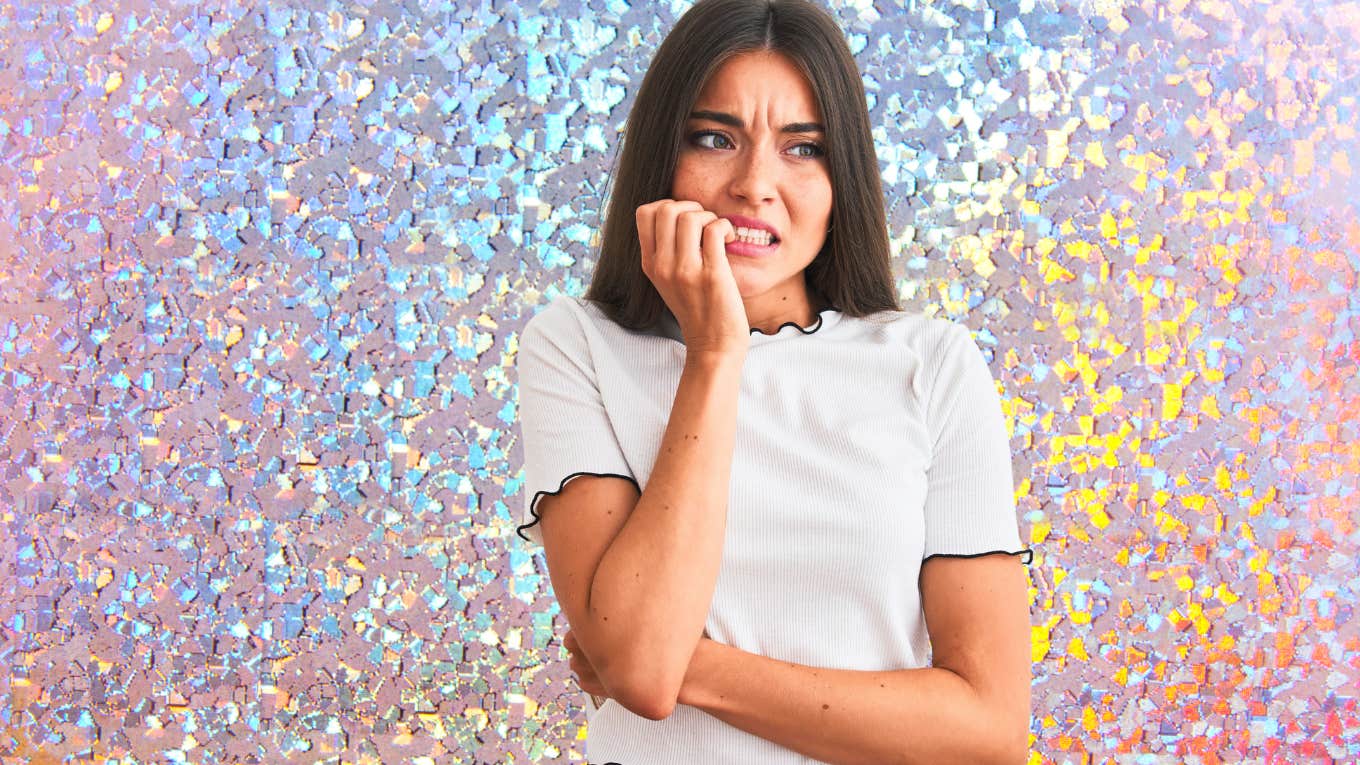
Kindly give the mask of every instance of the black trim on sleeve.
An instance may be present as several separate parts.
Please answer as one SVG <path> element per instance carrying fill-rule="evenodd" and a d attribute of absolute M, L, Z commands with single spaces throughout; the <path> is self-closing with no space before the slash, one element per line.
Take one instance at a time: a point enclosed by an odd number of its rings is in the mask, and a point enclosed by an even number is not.
<path fill-rule="evenodd" d="M 1021 561 L 1024 565 L 1030 565 L 1033 559 L 1033 549 L 1025 549 L 1013 552 L 1004 550 L 996 550 L 970 554 L 936 553 L 922 559 L 922 563 L 932 558 L 938 557 L 961 558 L 973 558 L 995 554 L 1018 555 L 1025 555 L 1029 556 L 1025 560 Z"/>
<path fill-rule="evenodd" d="M 516 532 L 525 542 L 533 542 L 533 540 L 524 534 L 523 530 L 538 524 L 542 520 L 536 510 L 536 505 L 542 495 L 550 496 L 559 494 L 563 489 L 568 481 L 577 476 L 586 475 L 605 477 L 616 477 L 623 478 L 631 482 L 642 491 L 635 478 L 631 476 L 613 473 L 598 473 L 587 471 L 578 471 L 570 474 L 562 479 L 557 490 L 553 491 L 540 491 L 536 493 L 530 504 L 530 513 L 534 519 L 531 523 L 516 526 Z"/>

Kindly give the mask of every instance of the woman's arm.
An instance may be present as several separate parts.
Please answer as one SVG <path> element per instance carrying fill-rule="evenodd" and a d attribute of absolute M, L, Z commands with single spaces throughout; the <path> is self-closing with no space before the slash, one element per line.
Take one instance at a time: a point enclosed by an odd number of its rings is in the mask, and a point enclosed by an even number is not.
<path fill-rule="evenodd" d="M 1027 752 L 1030 711 L 1031 657 L 1027 571 L 1010 555 L 988 555 L 976 558 L 932 558 L 923 564 L 921 579 L 922 598 L 934 654 L 933 667 L 873 672 L 809 667 L 750 653 L 706 639 L 701 641 L 681 690 L 679 702 L 692 705 L 738 728 L 815 759 L 836 765 L 938 763 L 1024 763 Z"/>
<path fill-rule="evenodd" d="M 587 651 L 613 648 L 612 655 L 591 661 L 596 667 L 607 661 L 612 679 L 624 678 L 633 712 L 657 721 L 670 715 L 709 611 L 722 558 L 742 367 L 745 356 L 726 354 L 689 354 L 686 359 L 668 423 L 650 479 L 635 508 L 602 557 L 590 585 L 588 604 L 589 628 L 606 637 L 586 645 Z"/>

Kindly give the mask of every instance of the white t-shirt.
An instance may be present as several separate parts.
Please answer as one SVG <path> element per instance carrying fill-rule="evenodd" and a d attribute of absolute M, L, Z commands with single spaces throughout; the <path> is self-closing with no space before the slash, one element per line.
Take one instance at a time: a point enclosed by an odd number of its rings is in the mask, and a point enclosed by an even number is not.
<path fill-rule="evenodd" d="M 742 373 L 722 562 L 705 628 L 712 639 L 756 654 L 816 667 L 881 671 L 929 666 L 929 644 L 917 579 L 923 559 L 937 555 L 966 557 L 995 552 L 1030 554 L 1020 543 L 1013 491 L 1011 459 L 999 398 L 985 360 L 964 325 L 892 310 L 861 319 L 827 308 L 809 328 L 788 321 L 773 335 L 753 329 Z M 520 337 L 517 366 L 525 477 L 521 537 L 543 544 L 534 504 L 581 474 L 623 476 L 645 490 L 665 431 L 685 359 L 684 337 L 669 310 L 659 331 L 649 334 L 625 330 L 585 299 L 563 294 L 530 319 Z M 732 726 L 692 706 L 678 704 L 670 717 L 657 722 L 635 715 L 611 699 L 597 709 L 585 693 L 588 714 L 586 755 L 596 765 L 791 764 L 815 761 Z"/>

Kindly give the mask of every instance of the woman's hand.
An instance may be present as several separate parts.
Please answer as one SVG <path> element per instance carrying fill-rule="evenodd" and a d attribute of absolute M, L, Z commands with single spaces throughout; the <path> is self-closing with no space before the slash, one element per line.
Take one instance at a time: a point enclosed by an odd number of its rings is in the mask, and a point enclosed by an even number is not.
<path fill-rule="evenodd" d="M 736 239 L 733 224 L 693 201 L 663 199 L 638 207 L 635 214 L 641 251 L 642 269 L 676 318 L 683 335 L 687 352 L 747 353 L 750 342 L 750 331 L 743 300 L 728 260 L 725 244 Z"/>
<path fill-rule="evenodd" d="M 578 679 L 578 685 L 585 691 L 595 697 L 597 707 L 603 703 L 603 699 L 610 698 L 593 667 L 569 629 L 565 634 L 563 644 L 570 654 L 569 666 Z"/>

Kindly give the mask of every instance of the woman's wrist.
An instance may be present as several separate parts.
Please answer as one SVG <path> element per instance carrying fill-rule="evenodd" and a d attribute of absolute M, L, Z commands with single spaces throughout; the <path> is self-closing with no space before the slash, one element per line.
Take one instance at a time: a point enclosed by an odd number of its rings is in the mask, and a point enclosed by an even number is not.
<path fill-rule="evenodd" d="M 706 676 L 706 672 L 714 650 L 719 646 L 716 642 L 706 637 L 702 637 L 697 644 L 684 678 L 677 697 L 677 703 L 697 707 L 701 706 L 704 693 L 704 680 Z"/>

